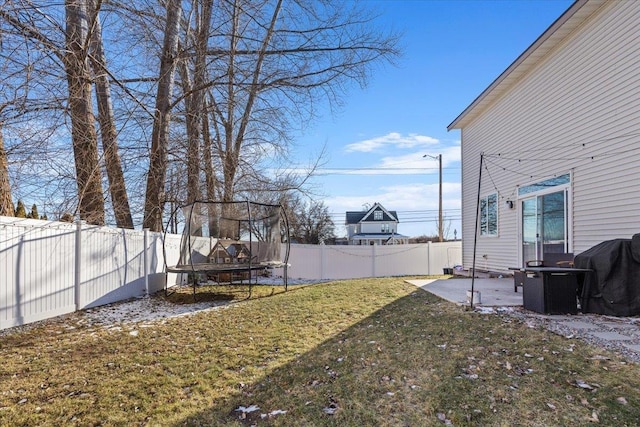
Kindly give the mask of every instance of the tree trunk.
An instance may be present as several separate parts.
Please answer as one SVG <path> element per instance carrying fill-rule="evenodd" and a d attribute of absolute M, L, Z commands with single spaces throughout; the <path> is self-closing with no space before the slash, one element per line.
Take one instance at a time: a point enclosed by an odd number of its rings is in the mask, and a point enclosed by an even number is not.
<path fill-rule="evenodd" d="M 103 225 L 105 220 L 103 195 L 99 163 L 97 139 L 94 116 L 92 108 L 91 77 L 87 57 L 87 46 L 88 22 L 86 5 L 84 0 L 65 0 L 66 20 L 66 52 L 64 58 L 69 94 L 69 110 L 71 117 L 73 149 L 74 153 L 78 193 L 80 218 L 91 224 Z"/>
<path fill-rule="evenodd" d="M 214 149 L 213 144 L 213 140 L 211 136 L 209 118 L 209 104 L 204 97 L 203 102 L 202 127 L 202 137 L 203 143 L 202 147 L 206 189 L 206 195 L 207 201 L 215 201 L 220 200 L 218 195 L 219 191 L 219 183 L 215 173 L 212 154 Z M 219 232 L 218 221 L 220 213 L 217 205 L 209 204 L 208 210 L 209 228 L 213 236 L 217 236 Z M 214 123 L 214 130 L 216 129 Z"/>
<path fill-rule="evenodd" d="M 208 201 L 214 201 L 218 199 L 217 195 L 219 184 L 215 174 L 212 153 L 214 149 L 209 127 L 208 103 L 205 99 L 203 102 L 203 108 L 204 112 L 202 116 L 202 137 L 203 143 L 202 147 L 206 189 L 206 197 Z"/>
<path fill-rule="evenodd" d="M 200 156 L 201 144 L 200 125 L 203 119 L 203 107 L 206 78 L 207 45 L 209 35 L 212 11 L 212 1 L 205 0 L 200 2 L 201 8 L 195 17 L 196 21 L 195 40 L 194 46 L 195 52 L 193 78 L 192 83 L 187 63 L 184 63 L 182 80 L 185 87 L 185 93 L 189 94 L 185 100 L 186 110 L 186 128 L 188 140 L 187 167 L 187 201 L 191 202 L 200 199 Z"/>
<path fill-rule="evenodd" d="M 229 60 L 227 70 L 227 114 L 226 118 L 222 121 L 224 130 L 224 150 L 220 150 L 220 157 L 223 170 L 222 201 L 227 202 L 232 201 L 234 197 L 235 175 L 237 167 L 237 153 L 234 152 L 233 137 L 233 133 L 235 126 L 235 111 L 237 107 L 235 96 L 236 92 L 234 87 L 235 83 L 236 53 L 238 42 L 240 38 L 239 32 L 241 8 L 237 0 L 232 3 L 232 13 L 231 18 L 232 26 L 229 41 Z"/>
<path fill-rule="evenodd" d="M 191 203 L 199 199 L 200 192 L 199 190 L 200 182 L 199 178 L 200 166 L 200 129 L 199 125 L 201 110 L 201 105 L 198 105 L 198 98 L 193 90 L 193 86 L 191 77 L 187 62 L 185 60 L 180 66 L 182 86 L 185 93 L 192 92 L 185 99 L 186 121 L 186 133 L 188 142 L 187 147 L 187 203 Z"/>
<path fill-rule="evenodd" d="M 8 163 L 7 154 L 4 148 L 3 134 L 2 129 L 2 124 L 0 121 L 0 216 L 9 216 L 13 217 L 15 215 L 14 208 L 12 201 L 11 188 L 8 173 Z"/>
<path fill-rule="evenodd" d="M 155 114 L 152 135 L 145 203 L 143 226 L 153 231 L 162 231 L 162 217 L 164 201 L 164 191 L 166 175 L 169 128 L 169 124 L 171 116 L 170 103 L 171 95 L 174 83 L 176 60 L 178 48 L 181 8 L 181 0 L 169 0 L 166 7 L 167 11 L 166 24 L 157 91 Z"/>
<path fill-rule="evenodd" d="M 95 77 L 96 94 L 101 135 L 106 170 L 109 183 L 109 188 L 117 227 L 133 229 L 133 224 L 124 176 L 118 151 L 117 133 L 114 118 L 109 81 L 107 77 L 106 59 L 104 54 L 102 38 L 102 31 L 98 15 L 96 0 L 89 0 L 89 10 L 95 22 L 91 35 L 91 61 Z"/>

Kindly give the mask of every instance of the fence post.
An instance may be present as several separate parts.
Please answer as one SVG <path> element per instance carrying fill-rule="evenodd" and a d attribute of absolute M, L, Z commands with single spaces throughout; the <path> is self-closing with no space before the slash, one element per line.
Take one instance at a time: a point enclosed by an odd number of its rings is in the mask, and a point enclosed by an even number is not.
<path fill-rule="evenodd" d="M 372 277 L 376 278 L 376 247 L 377 245 L 375 244 L 371 246 L 372 250 Z"/>
<path fill-rule="evenodd" d="M 432 243 L 433 242 L 429 241 L 427 243 L 427 275 L 431 275 L 432 274 L 431 270 L 431 266 L 432 262 L 431 255 Z"/>
<path fill-rule="evenodd" d="M 77 219 L 76 223 L 75 244 L 75 255 L 74 262 L 75 266 L 74 287 L 74 295 L 75 309 L 76 311 L 80 310 L 81 306 L 81 251 L 82 229 L 82 221 Z"/>
<path fill-rule="evenodd" d="M 149 271 L 148 252 L 148 248 L 149 228 L 144 228 L 143 231 L 143 269 L 145 289 L 145 296 L 149 297 Z"/>
<path fill-rule="evenodd" d="M 325 279 L 325 245 L 319 245 L 320 249 L 320 279 L 323 280 Z"/>

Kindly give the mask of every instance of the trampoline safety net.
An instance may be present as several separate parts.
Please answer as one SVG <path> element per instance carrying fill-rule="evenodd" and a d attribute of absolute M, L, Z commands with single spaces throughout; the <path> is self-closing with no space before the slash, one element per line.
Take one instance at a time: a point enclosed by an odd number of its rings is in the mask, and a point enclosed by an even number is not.
<path fill-rule="evenodd" d="M 177 208 L 169 219 L 183 228 L 178 260 L 169 260 L 164 252 L 167 272 L 190 274 L 194 281 L 211 280 L 219 283 L 247 279 L 256 278 L 261 270 L 266 272 L 274 268 L 282 268 L 284 285 L 287 286 L 287 265 L 289 253 L 289 233 L 286 215 L 281 205 L 264 204 L 249 201 L 219 202 L 213 201 L 199 201 Z"/>

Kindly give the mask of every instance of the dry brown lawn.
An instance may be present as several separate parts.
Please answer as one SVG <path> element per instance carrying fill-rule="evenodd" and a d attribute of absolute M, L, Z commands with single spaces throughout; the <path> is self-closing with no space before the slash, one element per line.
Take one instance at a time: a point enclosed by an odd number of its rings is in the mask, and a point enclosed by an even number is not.
<path fill-rule="evenodd" d="M 294 426 L 467 426 L 638 425 L 640 418 L 640 368 L 609 352 L 538 329 L 532 329 L 509 315 L 481 314 L 450 304 L 397 278 L 342 281 L 290 288 L 286 293 L 277 287 L 257 287 L 249 300 L 243 292 L 220 294 L 223 288 L 199 288 L 199 299 L 227 299 L 233 301 L 227 308 L 202 312 L 194 315 L 111 328 L 92 326 L 69 328 L 66 321 L 46 322 L 34 328 L 0 337 L 0 425 L 23 426 L 124 426 L 271 425 Z M 175 303 L 190 303 L 190 295 L 176 294 L 169 298 Z"/>

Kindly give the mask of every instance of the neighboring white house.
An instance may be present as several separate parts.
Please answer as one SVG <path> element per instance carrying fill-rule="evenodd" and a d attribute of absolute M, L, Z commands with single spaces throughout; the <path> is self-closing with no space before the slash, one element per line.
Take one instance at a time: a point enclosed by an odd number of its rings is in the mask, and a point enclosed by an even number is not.
<path fill-rule="evenodd" d="M 449 125 L 448 130 L 461 129 L 462 171 L 463 265 L 466 269 L 472 266 L 477 206 L 480 212 L 477 239 L 476 268 L 503 271 L 532 259 L 542 259 L 547 252 L 581 252 L 603 241 L 618 238 L 629 238 L 640 231 L 640 1 L 598 0 L 578 0 L 561 16 Z"/>
<path fill-rule="evenodd" d="M 397 228 L 399 221 L 396 211 L 388 211 L 383 206 L 376 202 L 371 208 L 366 211 L 350 211 L 346 212 L 346 221 L 348 245 L 377 245 L 404 244 L 408 243 L 408 237 L 397 233 Z"/>

